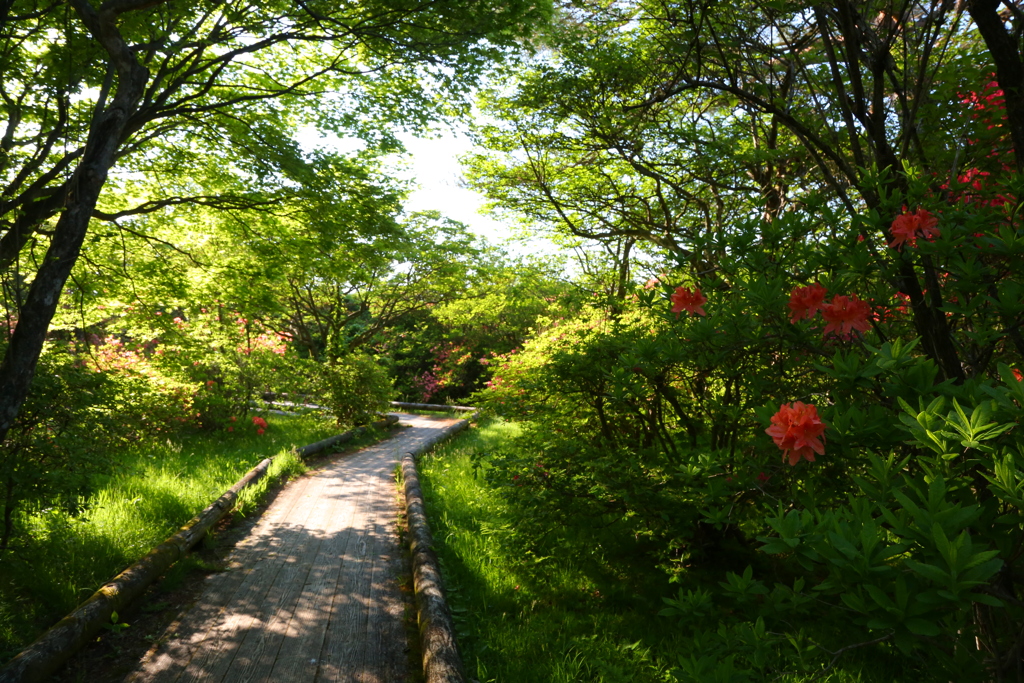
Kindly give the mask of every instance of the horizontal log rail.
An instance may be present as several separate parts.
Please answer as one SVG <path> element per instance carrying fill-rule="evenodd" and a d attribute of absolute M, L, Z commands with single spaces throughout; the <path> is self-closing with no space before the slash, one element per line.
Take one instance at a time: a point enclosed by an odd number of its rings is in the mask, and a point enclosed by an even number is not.
<path fill-rule="evenodd" d="M 325 450 L 341 443 L 346 442 L 363 433 L 368 427 L 362 426 L 344 433 L 297 449 L 298 456 L 305 458 Z M 387 414 L 385 418 L 372 424 L 373 427 L 382 428 L 395 424 L 399 421 L 398 415 L 392 414 Z"/>
<path fill-rule="evenodd" d="M 393 401 L 389 404 L 394 408 L 398 408 L 408 410 L 433 411 L 439 411 L 443 412 L 447 411 L 460 412 L 472 412 L 478 409 L 474 407 L 462 406 L 456 406 L 437 404 L 414 403 Z"/>
<path fill-rule="evenodd" d="M 405 497 L 409 544 L 423 663 L 425 683 L 464 683 L 465 679 L 450 611 L 447 604 L 438 560 L 433 548 L 433 541 L 426 515 L 416 465 L 416 457 L 469 426 L 469 422 L 464 418 L 442 430 L 439 434 L 418 446 L 415 450 L 404 454 L 401 463 Z"/>
<path fill-rule="evenodd" d="M 36 683 L 47 679 L 57 668 L 86 643 L 92 641 L 105 625 L 110 624 L 113 613 L 125 610 L 148 586 L 188 552 L 209 530 L 233 508 L 241 490 L 263 478 L 274 458 L 267 458 L 259 463 L 222 495 L 173 535 L 99 589 L 89 598 L 18 654 L 0 670 L 0 683 Z M 350 439 L 366 430 L 362 427 L 296 450 L 302 458 L 317 453 Z M 398 415 L 389 415 L 384 419 L 374 423 L 374 427 L 385 427 L 398 421 Z"/>

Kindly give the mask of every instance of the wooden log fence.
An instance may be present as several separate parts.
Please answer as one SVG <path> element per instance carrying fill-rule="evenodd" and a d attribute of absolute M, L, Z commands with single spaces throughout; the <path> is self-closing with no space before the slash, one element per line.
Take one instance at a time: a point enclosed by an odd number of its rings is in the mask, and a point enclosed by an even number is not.
<path fill-rule="evenodd" d="M 412 451 L 404 454 L 401 463 L 403 476 L 410 551 L 425 683 L 463 683 L 465 679 L 451 615 L 446 600 L 438 561 L 433 548 L 433 541 L 426 515 L 416 467 L 416 457 L 467 427 L 470 423 L 464 419 L 458 421 Z"/>
<path fill-rule="evenodd" d="M 105 625 L 110 624 L 114 613 L 124 610 L 145 591 L 147 587 L 182 557 L 222 518 L 233 508 L 239 493 L 262 477 L 271 465 L 273 458 L 266 458 L 253 468 L 227 491 L 168 539 L 153 549 L 142 559 L 126 569 L 98 590 L 75 610 L 52 627 L 0 669 L 0 683 L 36 683 L 44 680 L 81 647 L 95 638 Z M 306 457 L 348 440 L 367 428 L 363 427 L 298 449 L 299 456 Z M 373 426 L 382 427 L 398 422 L 398 415 L 390 415 Z"/>
<path fill-rule="evenodd" d="M 363 433 L 368 428 L 364 426 L 297 449 L 297 452 L 300 457 L 305 458 L 350 440 Z M 380 428 L 395 424 L 399 421 L 399 417 L 394 414 L 389 414 L 383 419 L 372 424 L 373 427 Z"/>
<path fill-rule="evenodd" d="M 462 406 L 454 406 L 438 404 L 429 404 L 402 402 L 393 401 L 389 403 L 393 407 L 408 410 L 433 411 L 448 412 L 446 411 L 461 412 L 472 412 L 478 409 L 474 407 Z"/>

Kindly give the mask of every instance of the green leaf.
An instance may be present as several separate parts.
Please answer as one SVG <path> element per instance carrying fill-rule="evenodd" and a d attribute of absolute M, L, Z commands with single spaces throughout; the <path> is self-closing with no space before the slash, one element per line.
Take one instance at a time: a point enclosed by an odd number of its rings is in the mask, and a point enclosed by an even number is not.
<path fill-rule="evenodd" d="M 904 561 L 909 568 L 936 583 L 944 585 L 948 583 L 950 577 L 948 573 L 942 569 L 933 565 L 927 564 L 913 560 L 909 559 Z"/>
<path fill-rule="evenodd" d="M 937 625 L 929 621 L 914 617 L 903 622 L 907 629 L 916 635 L 936 637 L 942 631 Z"/>

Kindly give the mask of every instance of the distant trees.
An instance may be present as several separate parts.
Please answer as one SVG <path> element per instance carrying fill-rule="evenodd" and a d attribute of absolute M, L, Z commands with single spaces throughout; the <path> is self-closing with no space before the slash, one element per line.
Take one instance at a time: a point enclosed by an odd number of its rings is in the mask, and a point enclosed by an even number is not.
<path fill-rule="evenodd" d="M 462 77 L 475 72 L 507 46 L 524 37 L 546 15 L 543 3 L 368 2 L 350 6 L 327 2 L 171 3 L 160 0 L 110 0 L 96 7 L 87 0 L 58 3 L 15 0 L 0 7 L 0 139 L 2 182 L 0 209 L 0 262 L 8 327 L 0 370 L 0 439 L 10 428 L 26 395 L 48 330 L 76 263 L 107 236 L 126 245 L 135 237 L 162 244 L 133 228 L 134 217 L 157 215 L 185 204 L 229 211 L 296 211 L 291 199 L 303 199 L 305 214 L 347 223 L 348 217 L 330 211 L 333 186 L 316 178 L 336 179 L 346 162 L 329 153 L 305 159 L 293 139 L 300 125 L 363 139 L 376 150 L 396 148 L 387 123 L 420 125 L 434 113 L 433 92 L 423 84 L 433 77 L 455 100 L 468 84 Z M 363 222 L 381 219 L 364 213 Z"/>

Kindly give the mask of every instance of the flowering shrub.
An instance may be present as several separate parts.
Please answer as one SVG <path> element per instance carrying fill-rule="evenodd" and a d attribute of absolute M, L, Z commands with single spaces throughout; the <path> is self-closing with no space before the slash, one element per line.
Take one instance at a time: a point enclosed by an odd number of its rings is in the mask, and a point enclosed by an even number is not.
<path fill-rule="evenodd" d="M 268 426 L 267 421 L 263 418 L 255 415 L 252 419 L 252 423 L 256 428 L 256 433 L 259 435 L 263 435 Z"/>
<path fill-rule="evenodd" d="M 827 324 L 823 332 L 826 336 L 831 333 L 844 338 L 849 338 L 854 330 L 863 333 L 870 329 L 869 317 L 871 313 L 870 307 L 854 295 L 849 296 L 837 295 L 827 304 L 821 306 L 821 313 Z"/>
<path fill-rule="evenodd" d="M 714 246 L 731 257 L 728 267 L 688 287 L 668 287 L 669 275 L 636 287 L 633 304 L 613 312 L 594 308 L 527 341 L 521 352 L 496 358 L 494 377 L 479 401 L 524 426 L 522 438 L 488 458 L 494 482 L 521 513 L 516 526 L 536 556 L 554 552 L 553 528 L 613 525 L 671 574 L 695 573 L 723 590 L 706 594 L 695 588 L 681 590 L 664 611 L 706 642 L 709 662 L 743 656 L 754 679 L 796 664 L 785 648 L 805 637 L 792 624 L 814 622 L 816 639 L 834 652 L 850 644 L 869 643 L 889 653 L 913 653 L 958 680 L 977 680 L 1001 665 L 986 652 L 1016 653 L 1024 591 L 1003 577 L 1024 570 L 1018 548 L 1024 541 L 1020 418 L 1024 410 L 1023 343 L 1012 321 L 1024 320 L 1024 275 L 1019 258 L 1020 229 L 1010 227 L 1006 205 L 951 195 L 944 205 L 925 181 L 908 178 L 908 197 L 892 197 L 892 212 L 863 220 L 847 237 L 814 245 L 797 237 L 802 228 L 796 216 L 771 226 L 787 254 L 740 240 Z M 823 647 L 802 651 L 808 673 L 829 666 Z M 714 292 L 715 316 L 703 316 L 704 290 Z M 756 657 L 783 657 L 787 663 L 757 669 Z M 954 341 L 952 352 L 936 345 L 941 331 Z"/>
<path fill-rule="evenodd" d="M 823 436 L 826 426 L 819 417 L 815 406 L 796 401 L 789 405 L 783 404 L 778 411 L 771 419 L 771 425 L 766 431 L 778 447 L 783 451 L 783 455 L 790 465 L 795 466 L 802 458 L 814 463 L 814 453 L 824 455 Z"/>
<path fill-rule="evenodd" d="M 920 208 L 912 214 L 903 213 L 896 217 L 889 228 L 894 239 L 888 244 L 890 248 L 900 249 L 905 244 L 914 247 L 919 236 L 930 240 L 936 238 L 941 234 L 937 227 L 939 220 L 926 210 Z"/>
<path fill-rule="evenodd" d="M 4 511 L 0 528 L 0 550 L 20 544 L 24 514 L 50 508 L 77 515 L 82 511 L 83 501 L 101 476 L 108 476 L 119 468 L 117 454 L 130 443 L 170 433 L 182 425 L 189 414 L 187 395 L 177 392 L 180 387 L 156 385 L 148 371 L 132 369 L 118 373 L 97 371 L 96 363 L 101 362 L 105 353 L 133 369 L 146 364 L 117 344 L 115 349 L 98 350 L 95 358 L 85 357 L 69 345 L 50 345 L 40 359 L 32 390 L 17 419 L 0 446 L 0 481 L 7 493 L 2 504 Z"/>
<path fill-rule="evenodd" d="M 788 305 L 790 312 L 790 322 L 795 323 L 803 319 L 811 319 L 822 309 L 827 291 L 819 282 L 810 286 L 794 288 L 791 293 Z"/>
<path fill-rule="evenodd" d="M 685 311 L 693 315 L 706 316 L 703 306 L 708 300 L 704 297 L 699 288 L 692 290 L 687 287 L 679 286 L 670 297 L 672 305 L 672 312 L 678 314 Z"/>

